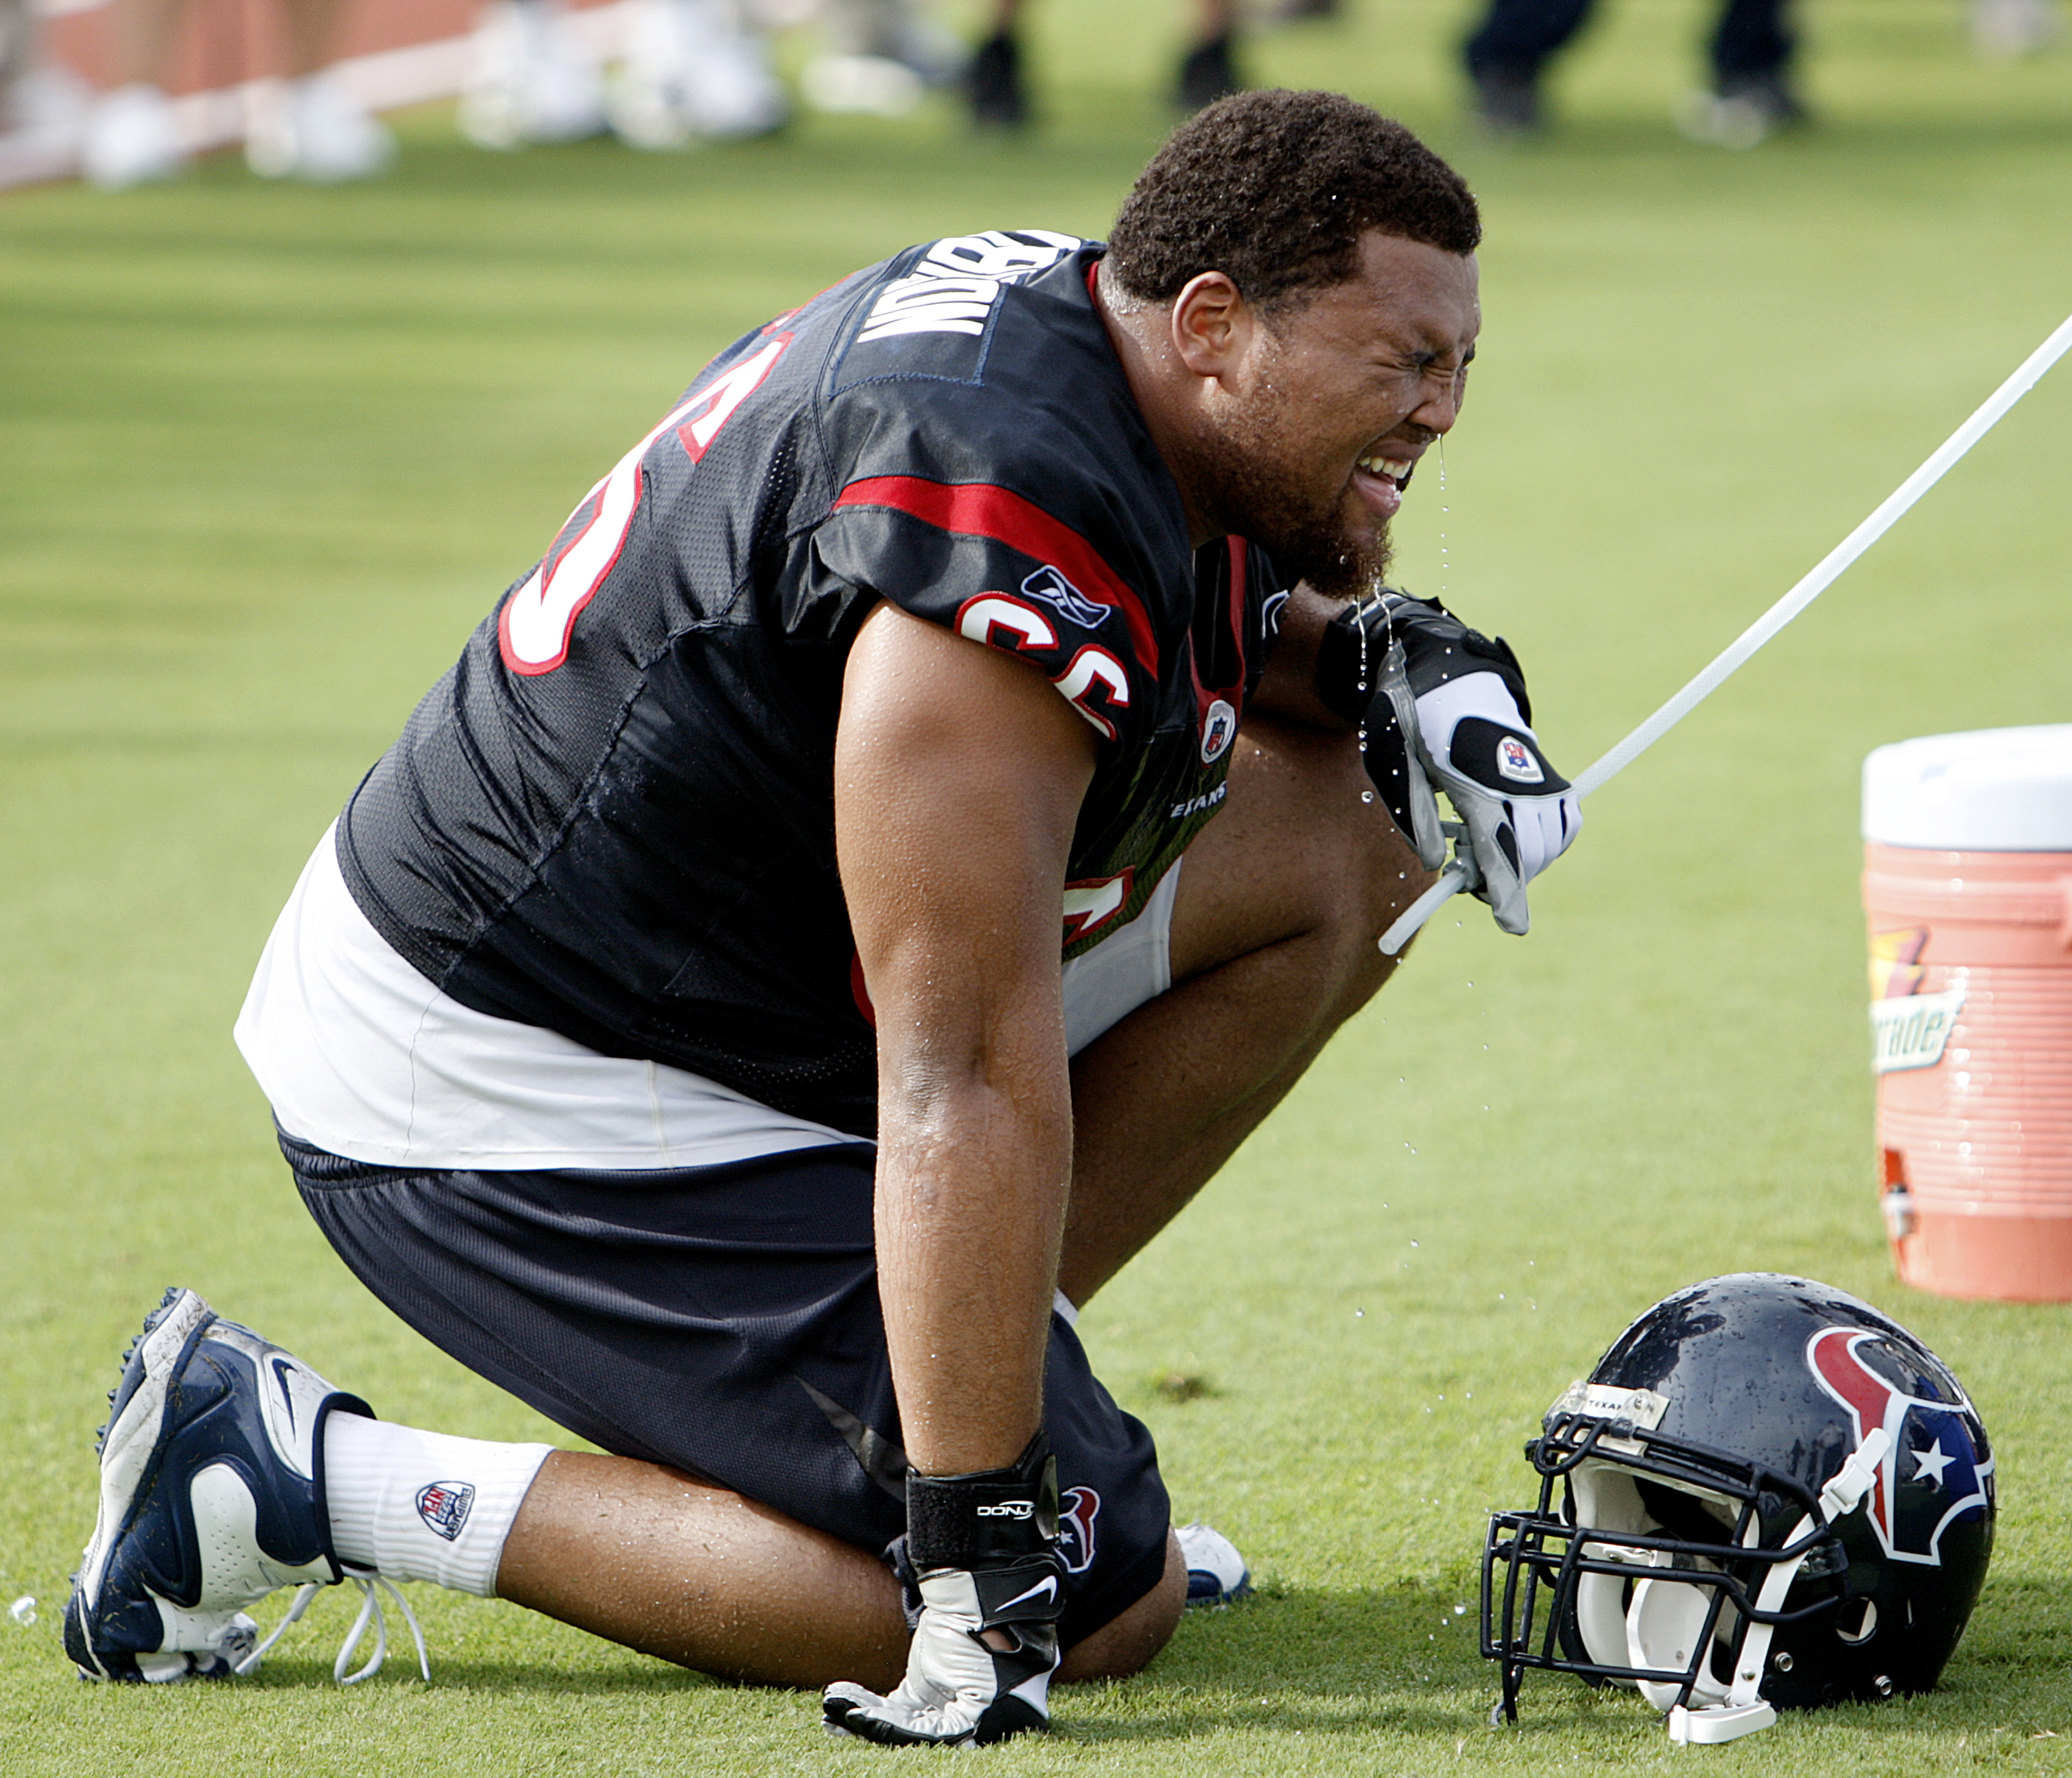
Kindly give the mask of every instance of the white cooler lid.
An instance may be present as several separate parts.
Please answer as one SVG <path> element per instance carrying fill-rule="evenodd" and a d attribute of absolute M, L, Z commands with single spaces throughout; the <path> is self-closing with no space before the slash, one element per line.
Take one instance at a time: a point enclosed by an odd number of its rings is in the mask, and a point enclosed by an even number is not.
<path fill-rule="evenodd" d="M 1880 747 L 1868 755 L 1863 773 L 1862 832 L 1867 840 L 1905 847 L 1955 850 L 2072 852 L 2072 723 L 1927 736 Z"/>

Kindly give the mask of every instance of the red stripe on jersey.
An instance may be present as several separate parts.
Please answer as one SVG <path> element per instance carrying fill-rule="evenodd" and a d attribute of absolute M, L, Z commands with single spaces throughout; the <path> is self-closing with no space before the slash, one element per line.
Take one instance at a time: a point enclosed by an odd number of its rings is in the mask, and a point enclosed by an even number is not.
<path fill-rule="evenodd" d="M 1225 689 L 1223 694 L 1241 712 L 1248 668 L 1245 655 L 1244 614 L 1248 596 L 1249 544 L 1244 538 L 1234 535 L 1227 539 L 1230 567 L 1226 615 L 1238 676 L 1233 686 Z"/>
<path fill-rule="evenodd" d="M 944 484 L 915 477 L 866 478 L 849 485 L 837 499 L 833 507 L 883 507 L 902 511 L 948 532 L 992 538 L 1033 559 L 1056 568 L 1076 587 L 1096 602 L 1121 611 L 1141 663 L 1155 678 L 1160 664 L 1157 639 L 1141 601 L 1082 535 L 1026 499 L 1007 489 L 986 483 Z"/>

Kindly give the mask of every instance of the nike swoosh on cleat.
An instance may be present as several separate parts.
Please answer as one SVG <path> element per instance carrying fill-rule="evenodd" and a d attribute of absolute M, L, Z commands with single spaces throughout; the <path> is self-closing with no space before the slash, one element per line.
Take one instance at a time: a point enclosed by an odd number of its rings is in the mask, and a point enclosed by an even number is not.
<path fill-rule="evenodd" d="M 289 1362 L 284 1357 L 278 1356 L 271 1361 L 271 1367 L 288 1411 L 290 1429 L 294 1427 L 294 1401 L 287 1381 Z"/>

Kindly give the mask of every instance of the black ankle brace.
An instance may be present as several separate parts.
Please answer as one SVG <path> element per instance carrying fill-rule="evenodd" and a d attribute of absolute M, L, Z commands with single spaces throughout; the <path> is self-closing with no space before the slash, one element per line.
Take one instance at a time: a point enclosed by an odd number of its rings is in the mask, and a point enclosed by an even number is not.
<path fill-rule="evenodd" d="M 906 1554 L 915 1570 L 920 1572 L 941 1568 L 972 1569 L 1048 1554 L 1058 1537 L 1059 1498 L 1055 1461 L 1046 1433 L 1039 1430 L 1014 1465 L 1006 1468 L 960 1475 L 930 1476 L 910 1471 L 906 1484 L 908 1519 Z"/>

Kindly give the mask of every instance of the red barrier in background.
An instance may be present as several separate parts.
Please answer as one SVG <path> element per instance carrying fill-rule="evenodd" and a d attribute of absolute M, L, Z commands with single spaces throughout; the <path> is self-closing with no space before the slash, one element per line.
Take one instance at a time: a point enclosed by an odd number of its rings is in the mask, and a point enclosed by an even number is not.
<path fill-rule="evenodd" d="M 468 33 L 487 0 L 348 0 L 339 28 L 335 68 L 343 84 L 371 109 L 381 111 L 458 94 L 468 66 Z M 175 97 L 179 125 L 190 150 L 202 151 L 238 142 L 244 135 L 253 83 L 278 79 L 285 68 L 278 0 L 188 0 L 177 34 L 168 89 Z M 107 0 L 43 0 L 40 10 L 46 55 L 100 88 L 110 84 L 111 35 Z M 0 188 L 68 176 L 76 170 L 75 156 L 45 151 L 10 154 L 0 142 Z M 623 36 L 622 8 L 616 0 L 566 0 L 598 54 L 611 55 Z"/>
<path fill-rule="evenodd" d="M 189 0 L 180 28 L 170 92 L 183 94 L 233 87 L 252 79 L 278 76 L 282 70 L 280 10 L 276 0 Z M 465 37 L 480 8 L 481 0 L 352 0 L 345 8 L 335 53 L 343 60 Z M 44 9 L 45 43 L 54 55 L 98 87 L 105 84 L 109 51 L 106 0 L 57 0 Z M 567 0 L 573 10 L 596 10 L 610 0 Z"/>

